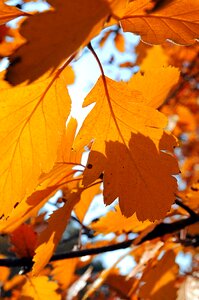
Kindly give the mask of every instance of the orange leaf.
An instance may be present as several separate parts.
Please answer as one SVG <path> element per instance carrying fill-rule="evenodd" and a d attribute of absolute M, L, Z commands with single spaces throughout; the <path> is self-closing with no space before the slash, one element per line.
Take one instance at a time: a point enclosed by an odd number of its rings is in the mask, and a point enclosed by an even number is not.
<path fill-rule="evenodd" d="M 44 74 L 48 75 L 67 59 L 71 55 L 89 43 L 89 42 L 95 35 L 99 33 L 108 17 L 118 6 L 121 2 L 125 2 L 127 1 L 112 0 L 108 1 L 102 0 L 95 1 L 91 0 L 76 0 L 75 2 L 71 1 L 51 0 L 50 3 L 54 9 L 49 11 L 34 15 L 30 19 L 25 21 L 22 26 L 20 32 L 23 37 L 27 39 L 27 43 L 18 49 L 18 51 L 11 58 L 12 63 L 7 74 L 7 78 L 14 84 L 20 83 L 26 80 L 33 81 Z"/>
<path fill-rule="evenodd" d="M 79 200 L 82 189 L 79 189 L 79 191 L 75 193 L 71 193 L 70 198 L 68 197 L 67 201 L 64 206 L 55 211 L 50 217 L 47 228 L 43 231 L 39 237 L 37 247 L 35 251 L 35 255 L 33 259 L 35 263 L 33 266 L 33 274 L 37 276 L 43 268 L 49 261 L 57 246 L 60 240 L 68 222 L 71 215 L 72 210 L 75 205 Z"/>
<path fill-rule="evenodd" d="M 28 278 L 25 284 L 22 289 L 20 299 L 23 300 L 31 299 L 38 300 L 47 300 L 51 299 L 56 300 L 61 300 L 61 295 L 60 295 L 55 291 L 58 290 L 58 284 L 55 282 L 49 281 L 48 277 L 46 276 L 40 276 L 38 277 L 32 278 Z"/>
<path fill-rule="evenodd" d="M 198 21 L 199 8 L 198 1 L 194 0 L 177 0 L 169 1 L 164 5 L 160 6 L 158 9 L 151 13 L 147 13 L 147 11 L 150 7 L 151 1 L 147 0 L 137 0 L 129 3 L 123 18 L 121 22 L 123 27 L 124 31 L 130 31 L 137 34 L 141 35 L 143 41 L 153 44 L 159 44 L 163 43 L 166 39 L 170 39 L 176 43 L 184 45 L 188 45 L 193 44 L 195 40 L 199 38 L 199 19 Z"/>
<path fill-rule="evenodd" d="M 92 201 L 94 197 L 100 193 L 99 184 L 96 184 L 86 189 L 81 193 L 81 197 L 79 202 L 76 205 L 74 209 L 75 212 L 77 216 L 81 223 L 83 220 Z"/>
<path fill-rule="evenodd" d="M 19 10 L 15 7 L 6 5 L 4 0 L 0 0 L 0 25 L 5 23 L 20 16 L 25 16 L 29 14 L 23 12 Z"/>
<path fill-rule="evenodd" d="M 175 255 L 173 251 L 168 251 L 164 256 L 158 263 L 154 268 L 150 268 L 143 276 L 141 280 L 147 282 L 142 286 L 141 287 L 139 295 L 142 298 L 148 298 L 152 300 L 158 300 L 160 299 L 165 300 L 169 299 L 174 300 L 176 299 L 176 289 L 174 286 L 174 282 L 176 278 L 176 276 L 178 272 L 178 267 L 176 263 L 175 265 Z"/>
<path fill-rule="evenodd" d="M 72 168 L 75 162 L 79 162 L 81 157 L 81 153 L 76 153 L 71 150 L 77 125 L 76 120 L 72 118 L 69 122 L 67 127 L 65 131 L 58 149 L 58 159 L 59 163 L 56 163 L 50 172 L 41 175 L 39 179 L 37 188 L 31 196 L 22 200 L 12 211 L 8 218 L 3 218 L 0 222 L 0 233 L 7 233 L 11 232 L 24 222 L 29 218 L 37 213 L 50 197 L 52 197 L 57 190 L 68 180 L 70 181 L 73 178 L 74 172 Z M 74 162 L 71 164 L 70 162 Z"/>
<path fill-rule="evenodd" d="M 122 215 L 121 210 L 120 212 L 119 206 L 116 206 L 116 210 L 114 211 L 109 211 L 106 215 L 102 217 L 96 222 L 91 225 L 92 229 L 96 231 L 105 234 L 109 234 L 107 233 L 114 232 L 120 234 L 124 232 L 130 232 L 128 231 L 138 232 L 143 230 L 148 227 L 152 223 L 148 221 L 140 222 L 137 218 L 135 214 L 132 216 L 128 218 Z"/>
<path fill-rule="evenodd" d="M 154 68 L 154 70 L 152 65 L 151 67 L 152 69 L 147 69 L 144 73 L 140 72 L 136 73 L 130 80 L 128 84 L 132 89 L 136 89 L 140 91 L 142 91 L 142 93 L 146 100 L 145 99 L 144 103 L 147 104 L 152 107 L 157 108 L 166 100 L 166 97 L 173 86 L 178 82 L 179 78 L 179 72 L 176 68 L 172 67 L 164 67 Z M 157 89 L 157 85 L 158 83 L 158 87 Z"/>
<path fill-rule="evenodd" d="M 65 289 L 72 283 L 75 278 L 75 270 L 77 266 L 78 259 L 76 258 L 72 258 L 74 259 L 69 259 L 56 261 L 52 263 L 53 269 L 51 273 L 52 276 L 54 280 L 60 284 L 62 289 L 64 290 Z M 67 269 L 67 273 L 66 271 Z"/>
<path fill-rule="evenodd" d="M 15 230 L 14 230 L 10 236 L 10 240 L 13 246 L 12 245 L 11 251 L 15 252 L 19 257 L 33 257 L 36 244 L 37 240 L 37 235 L 33 230 L 32 226 L 31 226 L 27 224 L 22 224 L 20 227 Z"/>
<path fill-rule="evenodd" d="M 164 115 L 144 103 L 145 99 L 141 95 L 141 93 L 130 89 L 126 83 L 121 82 L 119 83 L 106 78 L 110 98 L 108 103 L 104 88 L 102 79 L 100 78 L 95 86 L 85 100 L 84 106 L 89 105 L 96 100 L 96 105 L 85 120 L 81 129 L 74 143 L 74 149 L 82 149 L 85 145 L 89 144 L 90 140 L 94 140 L 87 167 L 84 173 L 83 185 L 87 185 L 96 180 L 104 170 L 104 198 L 106 204 L 111 204 L 118 196 L 121 211 L 127 217 L 131 216 L 136 212 L 138 219 L 142 221 L 148 219 L 152 221 L 164 217 L 173 202 L 176 189 L 176 180 L 170 175 L 178 173 L 178 168 L 175 160 L 172 156 L 162 152 L 161 150 L 171 150 L 176 143 L 174 138 L 170 135 L 164 133 L 163 128 L 167 125 L 167 121 Z"/>
<path fill-rule="evenodd" d="M 7 280 L 10 274 L 10 269 L 8 267 L 0 266 L 0 286 L 2 286 Z M 4 259 L 5 257 L 2 255 L 0 255 L 0 259 Z"/>
<path fill-rule="evenodd" d="M 125 41 L 124 36 L 120 33 L 118 32 L 115 37 L 114 40 L 115 45 L 117 50 L 120 52 L 125 52 Z"/>
<path fill-rule="evenodd" d="M 65 127 L 65 122 L 70 112 L 70 99 L 65 84 L 64 75 L 62 74 L 59 76 L 55 76 L 46 80 L 27 86 L 1 90 L 0 109 L 0 141 L 1 145 L 0 152 L 1 159 L 0 168 L 0 182 L 1 202 L 0 215 L 3 214 L 7 215 L 12 209 L 16 202 L 20 202 L 24 197 L 31 194 L 37 183 L 38 178 L 42 172 L 47 172 L 52 168 L 57 156 L 57 149 Z"/>

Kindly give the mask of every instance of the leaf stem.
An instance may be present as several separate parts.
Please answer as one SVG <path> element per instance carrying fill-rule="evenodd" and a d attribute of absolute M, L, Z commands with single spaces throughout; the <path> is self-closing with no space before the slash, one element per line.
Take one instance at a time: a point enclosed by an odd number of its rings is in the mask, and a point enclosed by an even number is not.
<path fill-rule="evenodd" d="M 113 118 L 115 125 L 118 131 L 120 137 L 125 146 L 127 146 L 125 141 L 118 124 L 116 118 L 115 114 L 113 110 L 109 93 L 108 88 L 104 71 L 98 56 L 97 55 L 90 42 L 87 46 L 87 47 L 91 52 L 95 58 L 97 62 L 100 69 L 104 86 L 104 88 L 106 96 L 108 103 L 112 118 Z"/>

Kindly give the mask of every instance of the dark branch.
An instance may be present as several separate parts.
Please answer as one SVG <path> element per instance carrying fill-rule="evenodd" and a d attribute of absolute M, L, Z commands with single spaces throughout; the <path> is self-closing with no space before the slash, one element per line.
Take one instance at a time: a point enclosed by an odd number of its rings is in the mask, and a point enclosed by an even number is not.
<path fill-rule="evenodd" d="M 149 241 L 158 237 L 162 237 L 166 234 L 171 234 L 185 228 L 186 226 L 194 224 L 199 222 L 199 215 L 195 215 L 188 218 L 171 223 L 166 224 L 162 223 L 158 225 L 149 233 L 138 242 L 138 246 L 139 245 L 146 241 Z M 130 239 L 130 240 L 115 244 L 107 246 L 95 248 L 85 249 L 76 251 L 72 251 L 60 254 L 53 255 L 50 261 L 54 261 L 78 257 L 82 257 L 88 255 L 94 255 L 116 250 L 123 249 L 130 247 L 136 239 Z M 0 266 L 15 267 L 31 267 L 33 264 L 32 258 L 19 258 L 21 259 L 13 258 L 8 258 L 4 259 L 0 259 Z"/>
<path fill-rule="evenodd" d="M 175 203 L 186 211 L 191 215 L 189 216 L 197 217 L 197 215 L 191 208 L 186 205 L 181 201 L 178 199 L 177 200 L 176 198 Z"/>

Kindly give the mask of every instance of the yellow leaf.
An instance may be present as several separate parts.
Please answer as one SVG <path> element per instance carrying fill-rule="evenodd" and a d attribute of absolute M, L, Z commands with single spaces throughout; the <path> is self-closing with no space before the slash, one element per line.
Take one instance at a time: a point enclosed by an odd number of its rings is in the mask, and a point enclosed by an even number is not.
<path fill-rule="evenodd" d="M 20 297 L 21 300 L 33 299 L 36 300 L 47 300 L 51 299 L 56 300 L 61 300 L 61 295 L 59 295 L 56 291 L 59 287 L 57 283 L 55 282 L 49 281 L 48 277 L 46 276 L 40 276 L 38 277 L 32 278 L 28 278 L 22 289 Z"/>
<path fill-rule="evenodd" d="M 121 21 L 122 25 L 124 31 L 130 31 L 137 34 L 141 35 L 143 41 L 153 44 L 159 44 L 163 43 L 166 39 L 170 39 L 176 43 L 184 45 L 188 45 L 193 44 L 195 40 L 199 38 L 199 21 L 198 17 L 199 11 L 199 4 L 197 0 L 179 0 L 167 1 L 165 5 L 160 6 L 158 9 L 148 14 L 146 10 L 150 8 L 151 1 L 147 0 L 136 0 L 129 3 L 126 10 L 125 14 Z"/>
<path fill-rule="evenodd" d="M 72 1 L 52 0 L 48 2 L 53 6 L 53 10 L 34 15 L 23 23 L 20 32 L 27 41 L 27 43 L 18 49 L 15 54 L 11 57 L 11 65 L 8 72 L 7 77 L 11 83 L 16 84 L 23 82 L 25 80 L 34 81 L 45 73 L 45 77 L 52 72 L 70 56 L 81 48 L 88 44 L 93 37 L 100 32 L 108 16 L 112 14 L 121 2 L 126 2 L 119 0 L 100 0 L 96 1 L 90 0 L 80 0 Z"/>
<path fill-rule="evenodd" d="M 137 218 L 135 214 L 132 216 L 128 218 L 122 215 L 121 210 L 120 212 L 119 206 L 116 206 L 115 211 L 109 211 L 106 215 L 102 217 L 96 222 L 91 225 L 92 229 L 100 233 L 107 234 L 111 232 L 114 232 L 120 234 L 131 231 L 134 232 L 138 232 L 143 230 L 148 227 L 151 223 L 151 222 L 147 220 L 143 222 L 140 222 Z"/>
<path fill-rule="evenodd" d="M 56 160 L 58 146 L 65 127 L 65 122 L 70 112 L 70 98 L 66 88 L 64 77 L 62 75 L 27 86 L 8 89 L 1 91 L 0 104 L 0 144 L 1 142 L 0 153 L 1 158 L 0 167 L 0 190 L 1 196 L 0 215 L 7 215 L 16 203 L 20 202 L 25 197 L 31 194 L 37 183 L 38 179 L 42 172 L 48 172 L 53 166 Z"/>
<path fill-rule="evenodd" d="M 70 198 L 68 197 L 67 201 L 64 206 L 55 211 L 50 217 L 47 228 L 42 232 L 38 239 L 38 244 L 35 251 L 35 255 L 33 259 L 34 263 L 33 268 L 33 275 L 38 275 L 43 268 L 48 263 L 56 248 L 60 240 L 68 222 L 72 211 L 75 204 L 79 201 L 82 190 L 83 189 L 79 189 L 79 191 L 75 193 L 75 192 L 71 193 Z"/>
<path fill-rule="evenodd" d="M 171 150 L 176 143 L 174 138 L 162 130 L 167 124 L 166 117 L 162 114 L 144 103 L 144 97 L 138 92 L 130 89 L 127 84 L 122 82 L 118 83 L 106 78 L 110 98 L 108 103 L 102 79 L 100 78 L 95 86 L 85 100 L 84 106 L 89 105 L 96 100 L 96 105 L 85 120 L 73 146 L 75 150 L 81 149 L 93 139 L 92 149 L 84 175 L 83 184 L 87 185 L 99 178 L 100 174 L 104 171 L 104 199 L 106 204 L 111 204 L 118 196 L 121 212 L 127 217 L 131 216 L 136 212 L 138 219 L 142 221 L 148 219 L 152 221 L 164 217 L 174 200 L 174 194 L 176 190 L 176 180 L 171 176 L 179 171 L 174 157 L 160 150 Z"/>
<path fill-rule="evenodd" d="M 168 251 L 164 256 L 158 263 L 154 268 L 150 268 L 142 277 L 142 281 L 147 282 L 142 286 L 141 287 L 139 295 L 141 298 L 154 300 L 158 300 L 160 299 L 165 300 L 169 299 L 174 300 L 176 299 L 176 289 L 174 286 L 174 282 L 176 278 L 178 271 L 178 267 L 176 263 L 175 265 L 175 255 L 173 251 Z"/>
<path fill-rule="evenodd" d="M 6 5 L 4 0 L 0 0 L 0 25 L 5 23 L 20 16 L 25 16 L 29 14 L 23 12 L 19 10 L 15 7 Z"/>

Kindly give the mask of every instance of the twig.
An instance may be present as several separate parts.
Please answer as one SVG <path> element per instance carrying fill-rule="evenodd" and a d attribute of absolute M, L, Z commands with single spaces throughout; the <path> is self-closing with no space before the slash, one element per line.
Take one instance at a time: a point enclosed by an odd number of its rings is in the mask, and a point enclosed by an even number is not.
<path fill-rule="evenodd" d="M 130 239 L 130 240 L 115 244 L 102 247 L 86 249 L 75 251 L 71 251 L 64 253 L 52 255 L 50 262 L 54 261 L 85 256 L 90 255 L 94 255 L 116 250 L 123 249 L 130 247 L 136 239 Z M 178 231 L 184 228 L 189 225 L 195 224 L 195 223 L 199 222 L 199 215 L 194 216 L 190 216 L 189 218 L 178 221 L 168 224 L 162 223 L 158 225 L 149 233 L 139 241 L 138 245 L 142 244 L 143 242 L 152 240 L 158 237 L 162 237 L 166 234 L 170 234 Z M 31 267 L 33 264 L 32 258 L 7 258 L 5 259 L 0 259 L 0 266 L 15 267 Z"/>
<path fill-rule="evenodd" d="M 177 200 L 176 198 L 175 203 L 189 213 L 190 216 L 196 217 L 197 215 L 198 214 L 194 212 L 191 208 L 186 205 L 181 201 L 178 199 Z"/>

